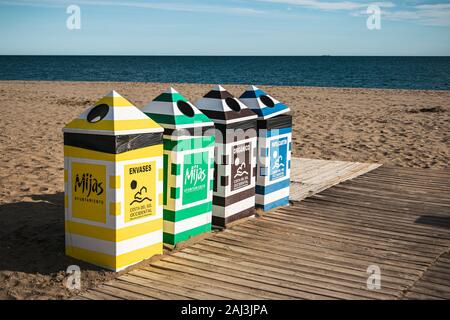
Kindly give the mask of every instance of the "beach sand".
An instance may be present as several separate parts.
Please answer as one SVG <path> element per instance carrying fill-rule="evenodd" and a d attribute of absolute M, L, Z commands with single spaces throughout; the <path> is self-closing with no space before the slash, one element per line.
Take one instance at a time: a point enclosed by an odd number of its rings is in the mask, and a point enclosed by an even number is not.
<path fill-rule="evenodd" d="M 64 256 L 63 169 L 63 148 L 62 129 L 64 125 L 111 90 L 116 90 L 140 108 L 169 86 L 168 84 L 68 82 L 0 81 L 0 279 L 0 299 L 49 298 L 65 298 L 77 293 L 64 288 L 65 270 L 70 264 L 78 264 L 82 270 L 82 289 L 112 279 L 116 274 Z M 294 156 L 311 158 L 371 162 L 400 166 L 427 168 L 447 168 L 450 157 L 450 91 L 428 91 L 300 87 L 260 86 L 267 92 L 291 107 L 294 118 L 293 147 Z M 191 101 L 195 101 L 210 89 L 210 85 L 175 84 L 175 88 Z M 246 86 L 239 85 L 225 85 L 231 93 L 239 96 Z"/>

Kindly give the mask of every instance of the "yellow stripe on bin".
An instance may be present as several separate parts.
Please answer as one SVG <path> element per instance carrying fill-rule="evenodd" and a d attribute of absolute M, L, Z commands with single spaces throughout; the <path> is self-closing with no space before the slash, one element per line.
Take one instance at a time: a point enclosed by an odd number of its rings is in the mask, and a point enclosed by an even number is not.
<path fill-rule="evenodd" d="M 68 208 L 68 197 L 66 194 L 64 197 L 64 204 L 65 208 Z"/>
<path fill-rule="evenodd" d="M 159 230 L 161 230 L 163 225 L 162 218 L 160 218 L 151 221 L 131 226 L 118 229 L 113 229 L 101 227 L 70 221 L 65 222 L 66 233 L 70 233 L 79 235 L 98 239 L 108 241 L 117 242 L 129 239 L 146 234 Z"/>
<path fill-rule="evenodd" d="M 163 246 L 162 242 L 160 242 L 149 246 L 116 256 L 110 255 L 89 250 L 71 246 L 66 246 L 66 254 L 74 258 L 85 261 L 111 269 L 115 270 L 120 269 L 143 260 L 152 257 L 153 255 L 162 254 L 163 252 Z"/>
<path fill-rule="evenodd" d="M 119 202 L 110 202 L 110 207 L 109 205 L 110 211 L 110 215 L 115 216 L 119 216 L 121 213 L 121 203 Z"/>
<path fill-rule="evenodd" d="M 104 120 L 93 123 L 91 123 L 84 119 L 75 119 L 70 122 L 65 128 L 78 129 L 93 130 L 114 131 L 123 131 L 145 129 L 150 129 L 152 128 L 159 129 L 158 125 L 152 120 L 150 118 L 146 119 L 142 119 L 120 120 Z"/>
<path fill-rule="evenodd" d="M 109 185 L 111 189 L 120 189 L 120 176 L 110 176 L 109 179 Z"/>
<path fill-rule="evenodd" d="M 160 193 L 159 196 L 159 200 L 158 198 L 159 202 L 158 204 L 162 206 L 163 204 L 163 193 Z"/>
<path fill-rule="evenodd" d="M 134 106 L 132 103 L 125 98 L 121 96 L 107 96 L 105 97 L 104 97 L 97 102 L 97 105 L 102 104 L 108 104 L 109 106 L 118 107 L 130 107 Z"/>
<path fill-rule="evenodd" d="M 64 182 L 68 182 L 68 170 L 64 170 Z"/>
<path fill-rule="evenodd" d="M 158 179 L 159 181 L 163 181 L 164 177 L 164 168 L 160 168 L 158 174 Z"/>
<path fill-rule="evenodd" d="M 64 145 L 64 152 L 65 156 L 88 159 L 106 161 L 111 161 L 109 162 L 132 160 L 144 158 L 159 157 L 163 156 L 162 155 L 163 144 L 153 145 L 155 146 L 146 147 L 118 154 L 112 154 L 106 153 Z"/>

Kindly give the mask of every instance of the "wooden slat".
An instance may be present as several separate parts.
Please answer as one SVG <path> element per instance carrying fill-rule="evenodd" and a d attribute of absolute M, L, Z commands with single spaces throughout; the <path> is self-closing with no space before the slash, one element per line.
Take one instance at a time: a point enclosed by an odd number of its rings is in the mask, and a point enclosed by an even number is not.
<path fill-rule="evenodd" d="M 190 275 L 188 279 L 182 272 L 173 272 L 151 266 L 141 269 L 162 277 L 166 277 L 180 286 L 202 290 L 205 292 L 210 292 L 216 295 L 220 295 L 229 299 L 238 299 L 259 300 L 264 299 L 283 298 L 267 294 L 263 291 L 259 290 L 249 290 L 238 285 L 236 285 L 215 279 L 206 278 L 196 275 Z"/>
<path fill-rule="evenodd" d="M 252 282 L 240 281 L 231 277 L 231 278 L 224 276 L 219 276 L 215 273 L 208 270 L 194 269 L 191 273 L 189 268 L 180 268 L 175 264 L 162 263 L 161 265 L 152 265 L 152 271 L 155 270 L 164 274 L 168 274 L 172 275 L 177 274 L 182 274 L 185 280 L 194 277 L 200 277 L 201 281 L 209 283 L 216 288 L 228 291 L 228 293 L 231 287 L 234 290 L 243 293 L 249 293 L 250 297 L 253 295 L 259 296 L 263 299 L 295 299 L 291 296 L 269 290 L 260 289 L 255 287 Z"/>
<path fill-rule="evenodd" d="M 120 277 L 119 279 L 130 284 L 134 284 L 137 288 L 144 289 L 141 293 L 157 299 L 178 299 L 182 300 L 189 299 L 195 299 L 198 297 L 190 297 L 191 292 L 183 293 L 182 291 L 180 295 L 180 290 L 169 285 L 165 285 L 165 284 L 159 281 L 151 281 L 145 278 L 140 277 L 133 274 L 127 274 Z"/>
<path fill-rule="evenodd" d="M 426 294 L 415 292 L 409 292 L 405 298 L 405 299 L 410 300 L 445 300 L 445 299 L 441 297 L 431 296 Z"/>
<path fill-rule="evenodd" d="M 360 284 L 367 278 L 366 270 L 348 264 L 328 263 L 313 258 L 305 257 L 293 257 L 290 255 L 285 255 L 278 253 L 266 252 L 250 248 L 242 247 L 238 245 L 229 245 L 222 243 L 213 241 L 204 244 L 200 243 L 195 245 L 191 248 L 200 248 L 203 250 L 233 256 L 237 259 L 250 259 L 259 263 L 274 264 L 279 264 L 283 263 L 285 268 L 312 274 L 316 274 L 321 276 L 348 280 L 349 281 L 354 281 Z M 389 282 L 387 288 L 405 288 L 408 284 L 412 284 L 417 277 L 411 276 L 406 276 L 402 277 L 385 275 L 385 279 Z"/>
<path fill-rule="evenodd" d="M 234 272 L 230 270 L 222 268 L 215 268 L 213 269 L 208 265 L 196 263 L 182 263 L 183 261 L 180 259 L 176 261 L 181 263 L 163 261 L 155 262 L 153 265 L 158 267 L 175 270 L 183 270 L 188 278 L 190 274 L 198 275 L 196 274 L 202 274 L 202 276 L 213 278 L 232 283 L 273 293 L 293 298 L 302 299 L 311 299 L 318 298 L 325 299 L 326 297 L 301 292 L 293 289 L 294 285 L 288 285 L 288 288 L 278 286 L 279 281 L 271 281 L 272 283 L 268 283 L 264 282 L 264 278 L 262 278 L 263 282 L 259 281 L 262 277 L 254 277 L 248 276 L 246 272 Z"/>
<path fill-rule="evenodd" d="M 299 158 L 292 158 L 291 163 L 291 185 L 290 200 L 295 201 L 299 201 L 344 181 L 351 179 L 375 169 L 381 165 L 377 164 L 373 164 L 352 162 L 340 161 L 334 161 Z"/>
<path fill-rule="evenodd" d="M 164 276 L 160 274 L 156 274 L 152 273 L 147 270 L 142 270 L 138 269 L 130 272 L 131 275 L 137 276 L 142 278 L 147 279 L 156 286 L 157 286 L 161 289 L 167 290 L 174 293 L 183 295 L 187 295 L 196 299 L 201 299 L 205 300 L 208 299 L 221 300 L 226 298 L 226 294 L 218 295 L 216 290 L 216 293 L 211 292 L 206 286 L 193 283 L 189 283 L 188 279 L 185 279 L 185 282 L 177 281 L 173 281 L 170 276 Z"/>
<path fill-rule="evenodd" d="M 383 251 L 382 249 L 375 249 L 369 246 L 354 245 L 351 247 L 345 244 L 340 244 L 335 241 L 323 241 L 312 244 L 299 239 L 300 238 L 295 238 L 296 242 L 290 243 L 285 245 L 285 249 L 294 252 L 308 250 L 316 252 L 324 256 L 333 256 L 333 254 L 337 254 L 342 257 L 347 257 L 351 259 L 358 259 L 362 252 L 368 257 L 376 257 L 384 259 L 388 265 L 397 265 L 399 261 L 405 267 L 409 264 L 411 264 L 413 269 L 417 269 L 414 265 L 420 265 L 430 260 L 430 258 L 419 256 L 409 255 L 392 251 L 390 252 Z M 257 239 L 264 241 L 264 239 L 270 239 L 271 244 L 275 247 L 283 243 L 283 239 L 281 238 L 268 237 L 250 232 L 249 235 L 243 232 L 234 232 L 235 237 L 228 238 L 232 240 L 251 241 Z M 225 235 L 231 234 L 230 232 Z"/>
<path fill-rule="evenodd" d="M 250 273 L 246 269 L 244 273 L 243 270 L 239 268 L 221 265 L 220 266 L 216 264 L 213 269 L 216 275 L 220 279 L 224 277 L 228 279 L 230 276 L 237 279 L 241 282 L 246 281 L 251 281 L 253 287 L 260 288 L 270 288 L 274 292 L 288 295 L 302 299 L 328 299 L 332 297 L 323 294 L 324 290 L 316 290 L 313 288 L 305 288 L 304 290 L 294 281 L 284 281 L 277 278 L 268 277 L 265 275 Z M 178 265 L 183 268 L 191 268 L 200 269 L 206 271 L 212 269 L 211 264 L 203 261 L 193 261 L 189 259 L 183 259 L 172 255 L 165 258 L 163 262 L 170 262 Z M 158 262 L 154 264 L 157 265 L 163 261 Z"/>
<path fill-rule="evenodd" d="M 366 270 L 367 266 L 376 263 L 383 266 L 387 274 L 394 274 L 401 277 L 402 272 L 406 270 L 410 274 L 415 274 L 419 275 L 423 270 L 425 266 L 407 265 L 403 263 L 389 263 L 392 261 L 386 261 L 382 258 L 353 255 L 341 255 L 339 252 L 333 253 L 317 250 L 301 248 L 298 250 L 293 250 L 290 248 L 267 244 L 263 245 L 262 244 L 254 245 L 248 245 L 248 241 L 243 239 L 226 239 L 217 237 L 212 241 L 218 241 L 232 245 L 237 246 L 253 247 L 256 250 L 260 250 L 264 252 L 279 252 L 296 258 L 305 257 L 318 261 L 323 261 L 323 263 L 351 266 L 359 270 Z"/>
<path fill-rule="evenodd" d="M 132 300 L 149 300 L 152 298 L 148 296 L 147 296 L 137 293 L 115 286 L 114 285 L 110 286 L 107 284 L 105 284 L 93 289 L 97 292 L 108 294 L 112 296 L 119 297 L 123 299 Z"/>
<path fill-rule="evenodd" d="M 286 236 L 291 237 L 297 242 L 297 237 L 315 243 L 320 243 L 321 240 L 326 240 L 335 241 L 342 244 L 345 243 L 350 243 L 350 245 L 367 244 L 374 248 L 390 249 L 394 251 L 405 249 L 410 251 L 413 248 L 421 252 L 432 252 L 442 252 L 442 246 L 437 246 L 434 244 L 415 244 L 407 241 L 396 239 L 378 237 L 375 242 L 370 236 L 346 232 L 335 233 L 323 227 L 309 225 L 305 223 L 303 226 L 299 226 L 295 228 L 287 228 L 284 223 L 273 221 L 275 222 L 268 221 L 261 222 L 249 223 L 235 228 L 236 231 L 240 228 L 253 229 L 259 233 L 275 233 L 284 232 Z"/>
<path fill-rule="evenodd" d="M 241 267 L 248 270 L 250 273 L 254 272 L 258 274 L 283 280 L 287 280 L 295 282 L 301 285 L 306 285 L 310 288 L 316 287 L 319 289 L 325 289 L 339 293 L 343 293 L 351 295 L 354 297 L 363 297 L 377 299 L 385 299 L 391 296 L 399 296 L 399 291 L 387 289 L 382 291 L 368 291 L 362 279 L 355 281 L 346 281 L 342 278 L 318 275 L 298 268 L 294 270 L 289 268 L 284 264 L 279 264 L 269 263 L 265 260 L 253 261 L 244 257 L 229 256 L 221 254 L 196 250 L 186 249 L 181 252 L 174 254 L 195 261 L 204 261 L 213 265 L 226 265 L 237 268 Z"/>
<path fill-rule="evenodd" d="M 128 278 L 123 277 L 116 280 L 109 285 L 111 286 L 133 292 L 140 295 L 146 299 L 151 300 L 165 300 L 169 299 L 178 300 L 187 300 L 187 297 L 178 295 L 160 290 L 157 288 L 152 288 L 141 284 L 140 279 Z"/>
<path fill-rule="evenodd" d="M 418 298 L 422 295 L 424 299 L 431 299 L 435 298 L 446 299 L 450 299 L 450 251 L 447 251 L 440 256 L 427 270 L 423 275 L 410 289 L 406 294 L 406 298 L 411 299 Z"/>

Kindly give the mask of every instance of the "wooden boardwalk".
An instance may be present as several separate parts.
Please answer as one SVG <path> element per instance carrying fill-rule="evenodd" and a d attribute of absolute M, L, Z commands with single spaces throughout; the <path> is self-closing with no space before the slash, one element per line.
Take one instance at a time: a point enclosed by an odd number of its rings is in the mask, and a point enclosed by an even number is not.
<path fill-rule="evenodd" d="M 300 201 L 332 186 L 351 179 L 375 169 L 379 167 L 380 164 L 339 161 L 322 160 L 303 158 L 297 158 L 293 157 L 292 160 L 290 200 L 295 201 Z"/>
<path fill-rule="evenodd" d="M 341 183 L 287 207 L 245 221 L 184 248 L 163 256 L 146 267 L 140 267 L 83 294 L 77 299 L 418 299 L 450 299 L 450 170 L 440 171 L 388 167 L 382 166 L 353 179 Z M 368 277 L 367 268 L 372 265 L 379 266 L 381 273 L 381 290 L 368 290 L 366 283 Z"/>

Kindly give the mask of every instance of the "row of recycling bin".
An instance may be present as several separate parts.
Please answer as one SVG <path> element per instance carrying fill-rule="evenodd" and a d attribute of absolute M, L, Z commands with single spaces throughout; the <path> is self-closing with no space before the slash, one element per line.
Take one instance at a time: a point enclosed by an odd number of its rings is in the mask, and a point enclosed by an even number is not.
<path fill-rule="evenodd" d="M 265 210 L 288 204 L 289 192 L 292 119 L 287 106 L 256 87 L 251 85 L 238 100 L 221 86 L 216 86 L 194 105 L 171 87 L 140 110 L 114 90 L 64 127 L 65 217 L 66 255 L 113 270 L 118 271 L 163 251 L 163 243 L 172 246 L 193 236 L 210 231 L 212 225 L 223 227 L 236 220 L 253 215 L 256 207 Z"/>

